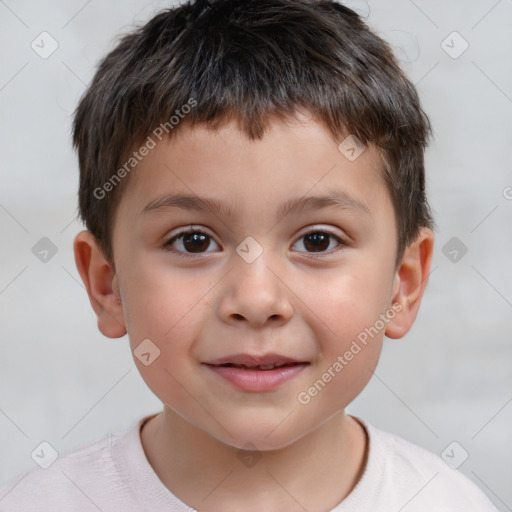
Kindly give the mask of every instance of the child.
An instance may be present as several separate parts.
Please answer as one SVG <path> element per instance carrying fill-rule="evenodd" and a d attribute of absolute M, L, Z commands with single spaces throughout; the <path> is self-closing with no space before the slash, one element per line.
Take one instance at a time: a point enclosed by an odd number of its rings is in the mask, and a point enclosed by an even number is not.
<path fill-rule="evenodd" d="M 80 162 L 79 209 L 87 228 L 75 237 L 75 260 L 103 334 L 114 339 L 128 334 L 136 365 L 147 385 L 163 403 L 163 410 L 134 422 L 130 427 L 63 454 L 47 469 L 36 468 L 0 489 L 1 512 L 58 511 L 298 511 L 323 512 L 442 511 L 487 512 L 497 510 L 478 487 L 436 455 L 345 413 L 345 409 L 366 386 L 378 362 L 384 335 L 396 339 L 406 335 L 416 317 L 429 274 L 433 248 L 433 223 L 425 194 L 423 154 L 431 128 L 413 86 L 398 67 L 388 45 L 374 34 L 352 10 L 328 0 L 198 0 L 161 12 L 136 32 L 126 36 L 103 61 L 75 114 L 73 135 Z"/>

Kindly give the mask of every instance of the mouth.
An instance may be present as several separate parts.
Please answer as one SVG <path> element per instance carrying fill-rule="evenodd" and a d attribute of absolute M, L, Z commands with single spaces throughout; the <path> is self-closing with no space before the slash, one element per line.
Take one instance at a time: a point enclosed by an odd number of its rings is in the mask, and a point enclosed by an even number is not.
<path fill-rule="evenodd" d="M 247 391 L 256 392 L 269 391 L 276 388 L 300 374 L 304 369 L 312 363 L 308 361 L 295 360 L 295 359 L 277 354 L 268 354 L 261 356 L 257 356 L 246 354 L 239 354 L 203 363 L 206 366 L 212 370 L 214 374 L 229 382 L 237 388 Z"/>

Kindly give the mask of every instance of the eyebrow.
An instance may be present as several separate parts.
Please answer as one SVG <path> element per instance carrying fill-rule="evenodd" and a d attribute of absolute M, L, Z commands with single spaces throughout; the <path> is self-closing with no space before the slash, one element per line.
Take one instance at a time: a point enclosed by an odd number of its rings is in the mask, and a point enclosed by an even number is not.
<path fill-rule="evenodd" d="M 278 220 L 292 213 L 297 213 L 308 210 L 327 208 L 336 208 L 355 212 L 371 216 L 371 212 L 365 203 L 343 191 L 338 190 L 334 190 L 325 195 L 313 196 L 307 196 L 291 199 L 280 205 L 276 213 L 276 217 Z M 201 197 L 194 194 L 172 193 L 156 199 L 147 204 L 142 211 L 141 215 L 154 211 L 171 208 L 179 208 L 191 211 L 195 210 L 208 212 L 225 217 L 234 218 L 238 216 L 237 210 L 231 206 L 217 199 Z"/>

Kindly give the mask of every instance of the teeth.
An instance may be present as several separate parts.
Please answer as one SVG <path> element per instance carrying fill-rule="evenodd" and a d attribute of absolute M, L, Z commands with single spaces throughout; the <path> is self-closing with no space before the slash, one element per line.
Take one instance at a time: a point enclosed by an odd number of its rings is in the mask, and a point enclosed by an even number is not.
<path fill-rule="evenodd" d="M 278 368 L 286 366 L 292 366 L 296 363 L 285 363 L 277 365 L 273 363 L 271 364 L 255 366 L 249 366 L 241 364 L 227 363 L 225 363 L 220 366 L 229 366 L 239 368 L 250 369 L 271 370 L 275 368 Z"/>

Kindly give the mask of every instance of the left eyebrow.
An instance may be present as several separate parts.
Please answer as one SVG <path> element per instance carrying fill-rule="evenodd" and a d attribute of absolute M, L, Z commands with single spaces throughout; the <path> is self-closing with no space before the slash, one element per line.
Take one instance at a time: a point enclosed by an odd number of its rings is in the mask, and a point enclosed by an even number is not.
<path fill-rule="evenodd" d="M 291 199 L 280 205 L 276 212 L 276 221 L 292 213 L 308 210 L 320 209 L 332 207 L 352 211 L 366 215 L 371 216 L 371 212 L 365 203 L 343 191 L 338 190 L 334 190 L 325 195 L 317 196 L 305 196 L 298 198 Z M 193 194 L 172 193 L 156 199 L 147 204 L 141 212 L 141 215 L 158 210 L 170 208 L 180 208 L 186 210 L 192 210 L 207 211 L 217 215 L 232 218 L 238 216 L 237 210 L 231 206 L 216 199 L 197 196 Z"/>

